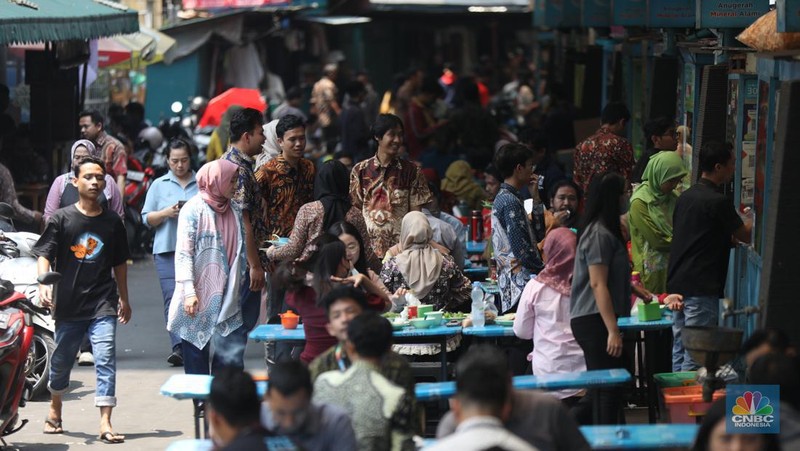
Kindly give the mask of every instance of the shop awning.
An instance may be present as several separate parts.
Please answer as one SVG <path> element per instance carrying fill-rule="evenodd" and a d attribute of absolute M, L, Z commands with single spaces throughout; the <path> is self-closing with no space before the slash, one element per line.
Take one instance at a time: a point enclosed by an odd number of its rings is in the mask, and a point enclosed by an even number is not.
<path fill-rule="evenodd" d="M 1 0 L 3 5 L 0 9 L 0 45 L 20 43 L 31 43 L 51 41 L 83 40 L 136 32 L 139 30 L 138 15 L 137 11 L 110 0 Z"/>
<path fill-rule="evenodd" d="M 105 38 L 98 40 L 98 62 L 100 68 L 126 68 L 135 69 L 162 61 L 165 55 L 175 44 L 176 40 L 160 32 L 146 27 L 141 27 L 140 31 L 136 33 Z"/>

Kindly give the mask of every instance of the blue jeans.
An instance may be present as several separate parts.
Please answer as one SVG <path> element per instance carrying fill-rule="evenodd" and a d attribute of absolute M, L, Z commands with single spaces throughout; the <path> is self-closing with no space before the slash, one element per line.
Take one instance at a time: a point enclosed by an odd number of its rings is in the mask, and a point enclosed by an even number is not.
<path fill-rule="evenodd" d="M 212 372 L 216 372 L 217 368 L 232 367 L 244 368 L 244 354 L 249 332 L 256 326 L 260 312 L 261 292 L 249 290 L 250 280 L 249 271 L 244 278 L 243 284 L 240 294 L 240 303 L 243 322 L 242 326 L 224 337 L 218 334 L 214 334 L 211 340 L 215 350 L 212 362 Z"/>
<path fill-rule="evenodd" d="M 70 375 L 76 355 L 81 345 L 84 335 L 88 334 L 92 347 L 95 361 L 96 383 L 95 407 L 116 406 L 115 388 L 116 375 L 115 335 L 117 320 L 116 316 L 104 316 L 96 319 L 77 321 L 56 321 L 55 340 L 56 346 L 51 361 L 48 387 L 51 393 L 59 395 L 65 393 L 69 387 Z"/>
<path fill-rule="evenodd" d="M 684 310 L 673 312 L 673 349 L 672 368 L 674 372 L 685 371 L 694 371 L 701 366 L 694 361 L 684 347 L 681 338 L 682 330 L 684 326 L 714 326 L 718 325 L 719 298 L 715 296 L 706 296 L 702 297 L 684 297 Z"/>
<path fill-rule="evenodd" d="M 175 287 L 175 277 L 174 252 L 168 253 L 154 254 L 154 261 L 159 278 L 164 304 L 164 316 L 166 325 L 168 318 L 169 310 Z M 170 337 L 172 347 L 173 351 L 176 347 L 181 345 L 182 341 L 180 337 L 172 332 L 168 332 Z"/>

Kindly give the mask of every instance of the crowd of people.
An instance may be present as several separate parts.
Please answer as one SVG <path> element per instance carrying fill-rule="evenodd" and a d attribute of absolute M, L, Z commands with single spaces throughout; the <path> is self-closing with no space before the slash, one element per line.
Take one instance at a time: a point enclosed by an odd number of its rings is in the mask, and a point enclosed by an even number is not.
<path fill-rule="evenodd" d="M 627 367 L 625 343 L 616 321 L 637 306 L 631 299 L 664 303 L 674 317 L 673 333 L 660 336 L 671 351 L 672 370 L 687 371 L 699 368 L 681 344 L 683 327 L 718 324 L 718 304 L 723 295 L 731 244 L 750 241 L 753 216 L 736 210 L 720 189 L 734 177 L 735 159 L 726 143 L 708 142 L 699 150 L 699 181 L 688 184 L 685 157 L 692 152 L 670 119 L 654 118 L 645 127 L 649 149 L 637 162 L 625 133 L 631 115 L 622 103 L 605 106 L 598 131 L 579 143 L 562 135 L 572 119 L 556 85 L 545 94 L 518 79 L 502 91 L 514 98 L 513 117 L 525 126 L 516 134 L 489 114 L 481 80 L 446 72 L 439 80 L 412 70 L 377 108 L 375 92 L 357 80 L 348 85 L 344 101 L 336 90 L 336 68 L 331 65 L 313 89 L 308 112 L 293 93 L 266 124 L 263 112 L 248 108 L 230 108 L 211 142 L 207 163 L 194 171 L 191 145 L 179 138 L 167 144 L 168 173 L 152 182 L 141 213 L 143 222 L 155 230 L 153 253 L 163 295 L 165 324 L 170 337 L 167 361 L 191 374 L 215 374 L 206 408 L 213 435 L 221 449 L 266 449 L 262 438 L 282 439 L 303 449 L 408 450 L 423 430 L 410 362 L 445 353 L 456 362 L 457 394 L 439 425 L 435 449 L 589 449 L 577 425 L 592 423 L 591 402 L 598 403 L 600 424 L 623 424 L 623 387 L 562 391 L 551 394 L 514 391 L 510 382 L 513 354 L 483 347 L 464 348 L 458 335 L 442 345 L 392 345 L 392 326 L 380 313 L 402 311 L 410 301 L 448 312 L 469 312 L 471 284 L 465 273 L 468 233 L 463 219 L 485 208 L 487 258 L 496 266 L 499 295 L 494 310 L 514 316 L 514 333 L 529 343 L 524 353 L 534 375 Z M 130 257 L 120 205 L 125 183 L 124 146 L 104 131 L 104 118 L 94 111 L 80 114 L 81 139 L 72 146 L 70 171 L 55 180 L 48 196 L 43 235 L 35 247 L 41 273 L 55 267 L 74 283 L 60 283 L 55 304 L 49 287 L 40 287 L 44 304 L 53 306 L 57 345 L 50 370 L 51 407 L 44 432 L 62 433 L 61 405 L 75 354 L 90 353 L 97 372 L 96 405 L 101 411 L 101 439 L 112 444 L 125 440 L 110 427 L 115 389 L 114 330 L 131 319 L 124 262 Z M 272 342 L 264 347 L 270 387 L 260 403 L 251 379 L 243 370 L 247 335 L 258 323 L 274 323 L 290 308 L 301 316 L 307 341 L 302 349 Z M 780 380 L 789 431 L 797 431 L 797 385 L 776 369 L 798 372 L 792 345 L 772 346 L 776 339 L 754 335 L 746 346 L 762 355 L 749 361 L 749 382 Z M 717 425 L 702 427 L 697 449 L 716 449 Z M 575 148 L 572 170 L 559 165 L 554 150 Z M 758 449 L 775 449 L 776 439 L 763 436 Z M 641 274 L 641 284 L 632 284 L 632 269 Z"/>

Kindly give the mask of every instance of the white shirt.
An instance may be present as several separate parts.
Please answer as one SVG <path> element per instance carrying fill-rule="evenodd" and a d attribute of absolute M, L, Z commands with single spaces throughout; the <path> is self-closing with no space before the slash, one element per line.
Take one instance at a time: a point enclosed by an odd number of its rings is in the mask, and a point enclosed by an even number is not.
<path fill-rule="evenodd" d="M 458 425 L 454 434 L 439 440 L 431 446 L 424 448 L 425 451 L 475 451 L 488 449 L 494 447 L 499 447 L 507 451 L 539 451 L 535 447 L 524 441 L 504 428 L 500 420 L 494 417 L 486 416 L 480 416 L 467 419 Z"/>

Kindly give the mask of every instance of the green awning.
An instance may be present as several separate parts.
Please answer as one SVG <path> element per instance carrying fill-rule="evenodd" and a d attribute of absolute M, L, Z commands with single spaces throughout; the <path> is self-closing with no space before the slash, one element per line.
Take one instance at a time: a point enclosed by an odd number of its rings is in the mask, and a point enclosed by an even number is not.
<path fill-rule="evenodd" d="M 137 11 L 115 2 L 107 0 L 0 0 L 0 45 L 32 43 L 38 42 L 93 39 L 102 37 L 139 32 L 138 15 Z"/>

